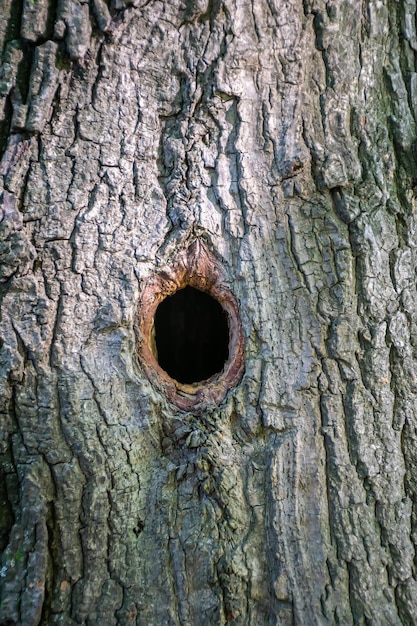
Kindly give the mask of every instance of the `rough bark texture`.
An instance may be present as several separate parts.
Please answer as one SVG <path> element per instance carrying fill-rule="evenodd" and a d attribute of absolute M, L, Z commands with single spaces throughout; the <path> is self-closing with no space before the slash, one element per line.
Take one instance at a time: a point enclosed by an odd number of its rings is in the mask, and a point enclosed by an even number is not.
<path fill-rule="evenodd" d="M 415 0 L 319 0 L 147 0 L 2 0 L 0 35 L 3 62 L 0 73 L 2 162 L 1 281 L 1 439 L 0 458 L 1 624 L 87 626 L 303 625 L 328 624 L 388 626 L 417 623 L 416 545 L 417 539 L 417 401 L 416 184 L 417 48 Z M 180 411 L 147 378 L 136 356 L 138 306 L 147 280 L 199 238 L 221 262 L 230 288 L 239 304 L 245 339 L 245 374 L 220 405 L 210 403 L 194 411 Z"/>

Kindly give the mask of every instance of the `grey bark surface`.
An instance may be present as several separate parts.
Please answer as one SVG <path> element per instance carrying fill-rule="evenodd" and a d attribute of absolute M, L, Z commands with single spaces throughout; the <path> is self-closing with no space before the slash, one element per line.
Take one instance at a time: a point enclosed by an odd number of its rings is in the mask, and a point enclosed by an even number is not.
<path fill-rule="evenodd" d="M 409 625 L 417 623 L 416 545 L 417 539 L 417 399 L 416 186 L 417 46 L 415 1 L 231 0 L 180 1 L 134 0 L 2 0 L 0 92 L 1 193 L 0 252 L 1 343 L 0 466 L 0 624 L 85 626 L 306 625 Z M 146 378 L 136 353 L 138 304 L 147 279 L 174 259 L 199 237 L 221 262 L 239 306 L 245 338 L 245 374 L 223 403 L 186 412 L 177 408 Z"/>

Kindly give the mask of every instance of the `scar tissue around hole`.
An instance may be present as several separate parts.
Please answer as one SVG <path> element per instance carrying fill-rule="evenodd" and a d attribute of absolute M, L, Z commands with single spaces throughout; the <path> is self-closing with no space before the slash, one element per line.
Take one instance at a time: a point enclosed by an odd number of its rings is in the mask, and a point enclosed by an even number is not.
<path fill-rule="evenodd" d="M 139 312 L 139 332 L 138 355 L 150 380 L 163 388 L 169 399 L 181 409 L 188 410 L 208 402 L 220 403 L 229 389 L 238 383 L 243 373 L 243 335 L 237 302 L 226 284 L 222 266 L 200 240 L 196 240 L 189 248 L 181 253 L 173 264 L 151 278 L 143 291 Z"/>

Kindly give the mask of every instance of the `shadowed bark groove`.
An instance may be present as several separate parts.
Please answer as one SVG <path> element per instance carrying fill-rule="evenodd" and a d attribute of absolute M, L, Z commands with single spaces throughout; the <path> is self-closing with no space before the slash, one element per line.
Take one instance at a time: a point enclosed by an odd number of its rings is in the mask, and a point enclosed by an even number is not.
<path fill-rule="evenodd" d="M 198 2 L 143 0 L 5 0 L 0 28 L 0 175 L 0 547 L 0 624 L 88 626 L 295 625 L 409 625 L 417 623 L 416 543 L 417 531 L 417 451 L 416 132 L 416 2 L 385 3 L 374 0 L 255 0 L 202 0 Z M 198 240 L 218 265 L 242 322 L 244 365 L 222 395 L 205 395 L 200 403 L 178 407 L 138 357 L 138 326 L 148 285 Z"/>

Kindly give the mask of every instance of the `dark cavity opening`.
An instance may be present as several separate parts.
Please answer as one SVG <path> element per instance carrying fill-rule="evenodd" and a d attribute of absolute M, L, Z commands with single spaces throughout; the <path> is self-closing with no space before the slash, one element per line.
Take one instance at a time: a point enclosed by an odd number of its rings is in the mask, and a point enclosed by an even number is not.
<path fill-rule="evenodd" d="M 172 378 L 183 384 L 199 382 L 205 380 L 222 371 L 229 354 L 229 333 L 226 313 L 218 301 L 206 293 L 188 286 L 178 291 L 161 302 L 156 311 L 154 320 L 155 326 L 155 339 L 158 363 L 168 374 Z"/>

